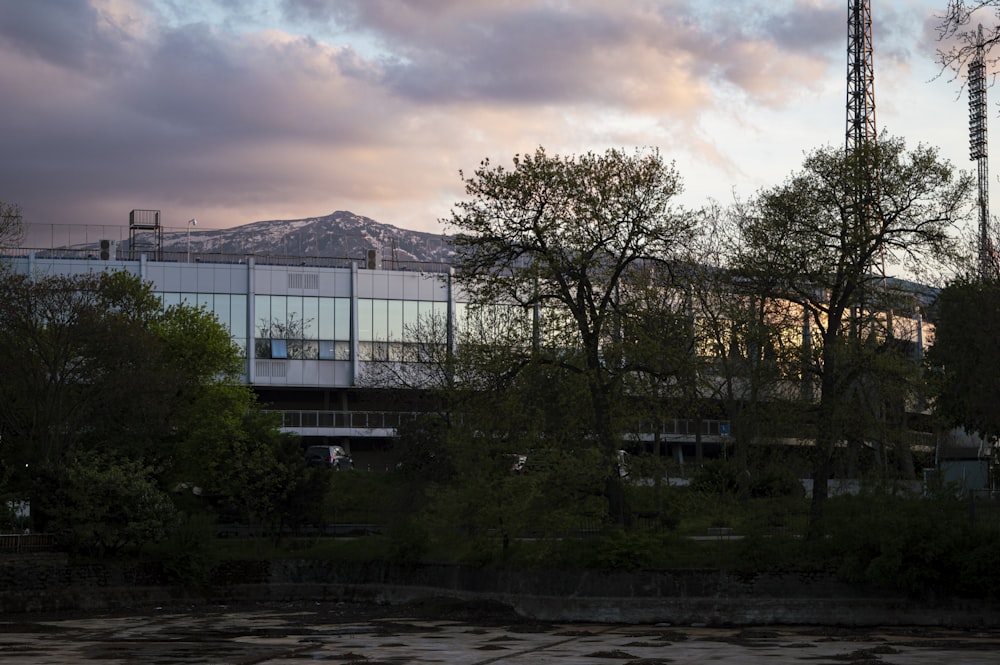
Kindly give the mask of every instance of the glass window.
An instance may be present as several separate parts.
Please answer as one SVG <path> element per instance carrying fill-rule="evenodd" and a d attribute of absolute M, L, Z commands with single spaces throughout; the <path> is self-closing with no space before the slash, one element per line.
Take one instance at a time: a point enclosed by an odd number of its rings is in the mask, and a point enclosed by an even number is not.
<path fill-rule="evenodd" d="M 402 339 L 405 341 L 412 341 L 417 335 L 418 329 L 423 322 L 419 321 L 419 301 L 403 301 L 403 335 Z"/>
<path fill-rule="evenodd" d="M 230 298 L 230 329 L 233 337 L 243 339 L 247 338 L 247 299 L 245 295 L 232 295 Z"/>
<path fill-rule="evenodd" d="M 317 313 L 318 323 L 316 329 L 316 337 L 324 339 L 333 339 L 335 336 L 335 319 L 335 301 L 331 298 L 317 298 L 318 311 Z"/>
<path fill-rule="evenodd" d="M 286 316 L 286 332 L 284 336 L 289 339 L 302 339 L 304 330 L 302 300 L 302 296 L 286 296 L 287 307 Z"/>
<path fill-rule="evenodd" d="M 214 294 L 213 305 L 211 310 L 222 324 L 232 333 L 230 303 L 230 296 L 227 294 Z"/>
<path fill-rule="evenodd" d="M 210 312 L 214 311 L 214 301 L 213 294 L 193 294 L 191 301 L 195 303 L 199 307 L 204 309 Z"/>
<path fill-rule="evenodd" d="M 163 306 L 165 310 L 172 306 L 176 306 L 180 304 L 180 293 L 162 293 L 160 295 Z"/>
<path fill-rule="evenodd" d="M 447 322 L 448 304 L 447 302 L 436 302 L 438 301 L 432 303 L 432 315 L 434 319 L 443 323 Z"/>
<path fill-rule="evenodd" d="M 319 342 L 315 340 L 303 340 L 300 342 L 301 346 L 301 358 L 308 360 L 314 360 L 319 358 Z"/>
<path fill-rule="evenodd" d="M 318 356 L 320 360 L 335 360 L 335 344 L 333 340 L 320 340 L 318 343 Z"/>
<path fill-rule="evenodd" d="M 388 304 L 386 300 L 372 300 L 372 339 L 376 341 L 384 340 L 388 340 Z"/>
<path fill-rule="evenodd" d="M 303 339 L 312 340 L 318 339 L 319 335 L 319 299 L 316 297 L 302 297 L 302 309 Z"/>
<path fill-rule="evenodd" d="M 386 303 L 386 340 L 398 341 L 403 339 L 403 301 L 399 300 L 388 300 Z"/>
<path fill-rule="evenodd" d="M 347 341 L 351 340 L 351 300 L 348 298 L 336 298 L 334 303 L 335 309 L 335 328 L 333 338 L 339 341 Z M 360 309 L 360 300 L 359 302 L 359 311 Z"/>
<path fill-rule="evenodd" d="M 271 358 L 282 359 L 288 358 L 288 346 L 286 340 L 280 339 L 271 339 Z"/>
<path fill-rule="evenodd" d="M 358 324 L 359 336 L 359 340 L 364 341 L 371 341 L 373 338 L 373 301 L 370 299 L 358 299 L 358 316 L 359 320 Z M 339 332 L 339 316 L 338 318 L 338 334 Z M 339 333 L 335 338 L 340 339 Z"/>
<path fill-rule="evenodd" d="M 271 338 L 271 297 L 266 295 L 256 295 L 254 304 L 255 310 L 255 336 L 263 338 Z"/>
<path fill-rule="evenodd" d="M 270 296 L 271 306 L 271 317 L 269 323 L 271 331 L 269 336 L 273 338 L 289 338 L 289 333 L 287 323 L 287 300 L 285 296 Z"/>
<path fill-rule="evenodd" d="M 255 357 L 264 359 L 271 358 L 271 340 L 259 338 L 255 340 Z"/>
<path fill-rule="evenodd" d="M 351 360 L 351 343 L 346 341 L 335 341 L 334 346 L 334 351 L 335 359 L 340 360 Z"/>

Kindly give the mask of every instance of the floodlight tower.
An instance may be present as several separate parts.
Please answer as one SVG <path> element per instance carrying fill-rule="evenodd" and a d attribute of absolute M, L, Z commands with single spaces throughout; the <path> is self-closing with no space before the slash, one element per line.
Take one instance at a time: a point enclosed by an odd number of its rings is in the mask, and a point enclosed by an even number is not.
<path fill-rule="evenodd" d="M 869 142 L 875 141 L 877 137 L 875 114 L 874 78 L 871 6 L 870 0 L 848 0 L 848 46 L 846 151 L 850 153 Z"/>
<path fill-rule="evenodd" d="M 874 172 L 868 156 L 877 139 L 875 111 L 871 0 L 848 0 L 848 50 L 846 124 L 846 153 L 849 158 L 857 151 L 864 150 L 861 154 L 863 162 L 853 162 L 859 170 L 854 179 L 854 206 L 860 217 L 859 224 L 864 224 L 869 233 L 874 234 L 882 220 L 876 219 L 875 208 L 871 199 L 878 188 L 878 174 Z M 883 255 L 878 266 L 870 265 L 868 269 L 879 269 L 885 286 L 885 260 Z M 863 288 L 858 305 L 860 313 L 865 311 L 865 294 Z"/>
<path fill-rule="evenodd" d="M 982 25 L 978 26 L 975 57 L 969 64 L 968 73 L 969 103 L 970 122 L 969 127 L 970 159 L 977 162 L 978 170 L 978 200 L 979 218 L 978 265 L 980 278 L 985 280 L 992 276 L 993 267 L 988 194 L 987 106 L 987 99 L 984 57 L 985 52 Z"/>

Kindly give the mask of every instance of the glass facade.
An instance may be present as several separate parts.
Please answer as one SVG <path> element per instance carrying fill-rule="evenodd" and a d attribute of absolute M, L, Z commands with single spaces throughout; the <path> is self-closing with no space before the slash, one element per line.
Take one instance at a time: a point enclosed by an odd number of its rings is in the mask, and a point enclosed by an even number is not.
<path fill-rule="evenodd" d="M 158 294 L 165 308 L 182 304 L 204 308 L 215 315 L 220 322 L 227 327 L 234 341 L 246 356 L 248 335 L 247 324 L 247 296 L 242 294 L 217 294 L 162 292 Z"/>
<path fill-rule="evenodd" d="M 255 357 L 264 359 L 351 360 L 351 310 L 349 298 L 330 298 L 306 296 L 256 295 L 254 299 L 255 315 Z"/>
<path fill-rule="evenodd" d="M 359 356 L 361 360 L 387 360 L 404 362 L 416 360 L 419 356 L 416 348 L 421 344 L 445 344 L 447 339 L 446 328 L 448 303 L 440 301 L 408 301 L 392 299 L 366 299 L 358 299 Z"/>

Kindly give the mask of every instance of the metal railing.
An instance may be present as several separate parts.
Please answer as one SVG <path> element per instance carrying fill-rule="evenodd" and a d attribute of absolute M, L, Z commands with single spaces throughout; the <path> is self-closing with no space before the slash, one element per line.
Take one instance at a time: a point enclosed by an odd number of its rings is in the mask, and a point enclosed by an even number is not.
<path fill-rule="evenodd" d="M 334 411 L 312 410 L 288 410 L 284 411 L 271 411 L 281 415 L 281 427 L 292 429 L 316 428 L 351 429 L 360 430 L 376 430 L 397 429 L 402 423 L 414 420 L 419 414 L 415 412 L 377 411 Z"/>
<path fill-rule="evenodd" d="M 132 248 L 117 246 L 113 255 L 109 254 L 107 258 L 102 258 L 100 249 L 96 247 L 78 248 L 2 248 L 0 256 L 15 257 L 26 257 L 33 254 L 40 259 L 107 261 L 138 261 L 142 255 L 150 261 L 170 263 L 246 264 L 251 258 L 256 265 L 333 268 L 350 268 L 356 265 L 365 268 L 365 260 L 361 257 L 342 257 L 229 252 L 193 251 L 170 249 L 159 250 L 147 248 Z M 447 273 L 451 268 L 451 264 L 446 262 L 384 259 L 379 263 L 382 270 L 436 273 Z"/>
<path fill-rule="evenodd" d="M 55 537 L 50 534 L 0 534 L 0 553 L 12 553 L 35 552 L 51 550 L 55 547 Z"/>

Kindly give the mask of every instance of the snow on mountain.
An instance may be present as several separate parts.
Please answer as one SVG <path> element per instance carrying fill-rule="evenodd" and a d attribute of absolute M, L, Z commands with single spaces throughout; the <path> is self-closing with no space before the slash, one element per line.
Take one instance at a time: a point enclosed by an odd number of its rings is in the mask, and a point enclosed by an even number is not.
<path fill-rule="evenodd" d="M 376 249 L 383 260 L 406 261 L 448 262 L 452 254 L 446 236 L 403 229 L 346 211 L 337 211 L 325 216 L 294 220 L 259 221 L 227 229 L 214 230 L 192 227 L 184 234 L 169 234 L 164 236 L 162 248 L 167 251 L 187 251 L 189 244 L 191 253 L 212 253 L 347 258 L 363 258 L 367 250 Z"/>

